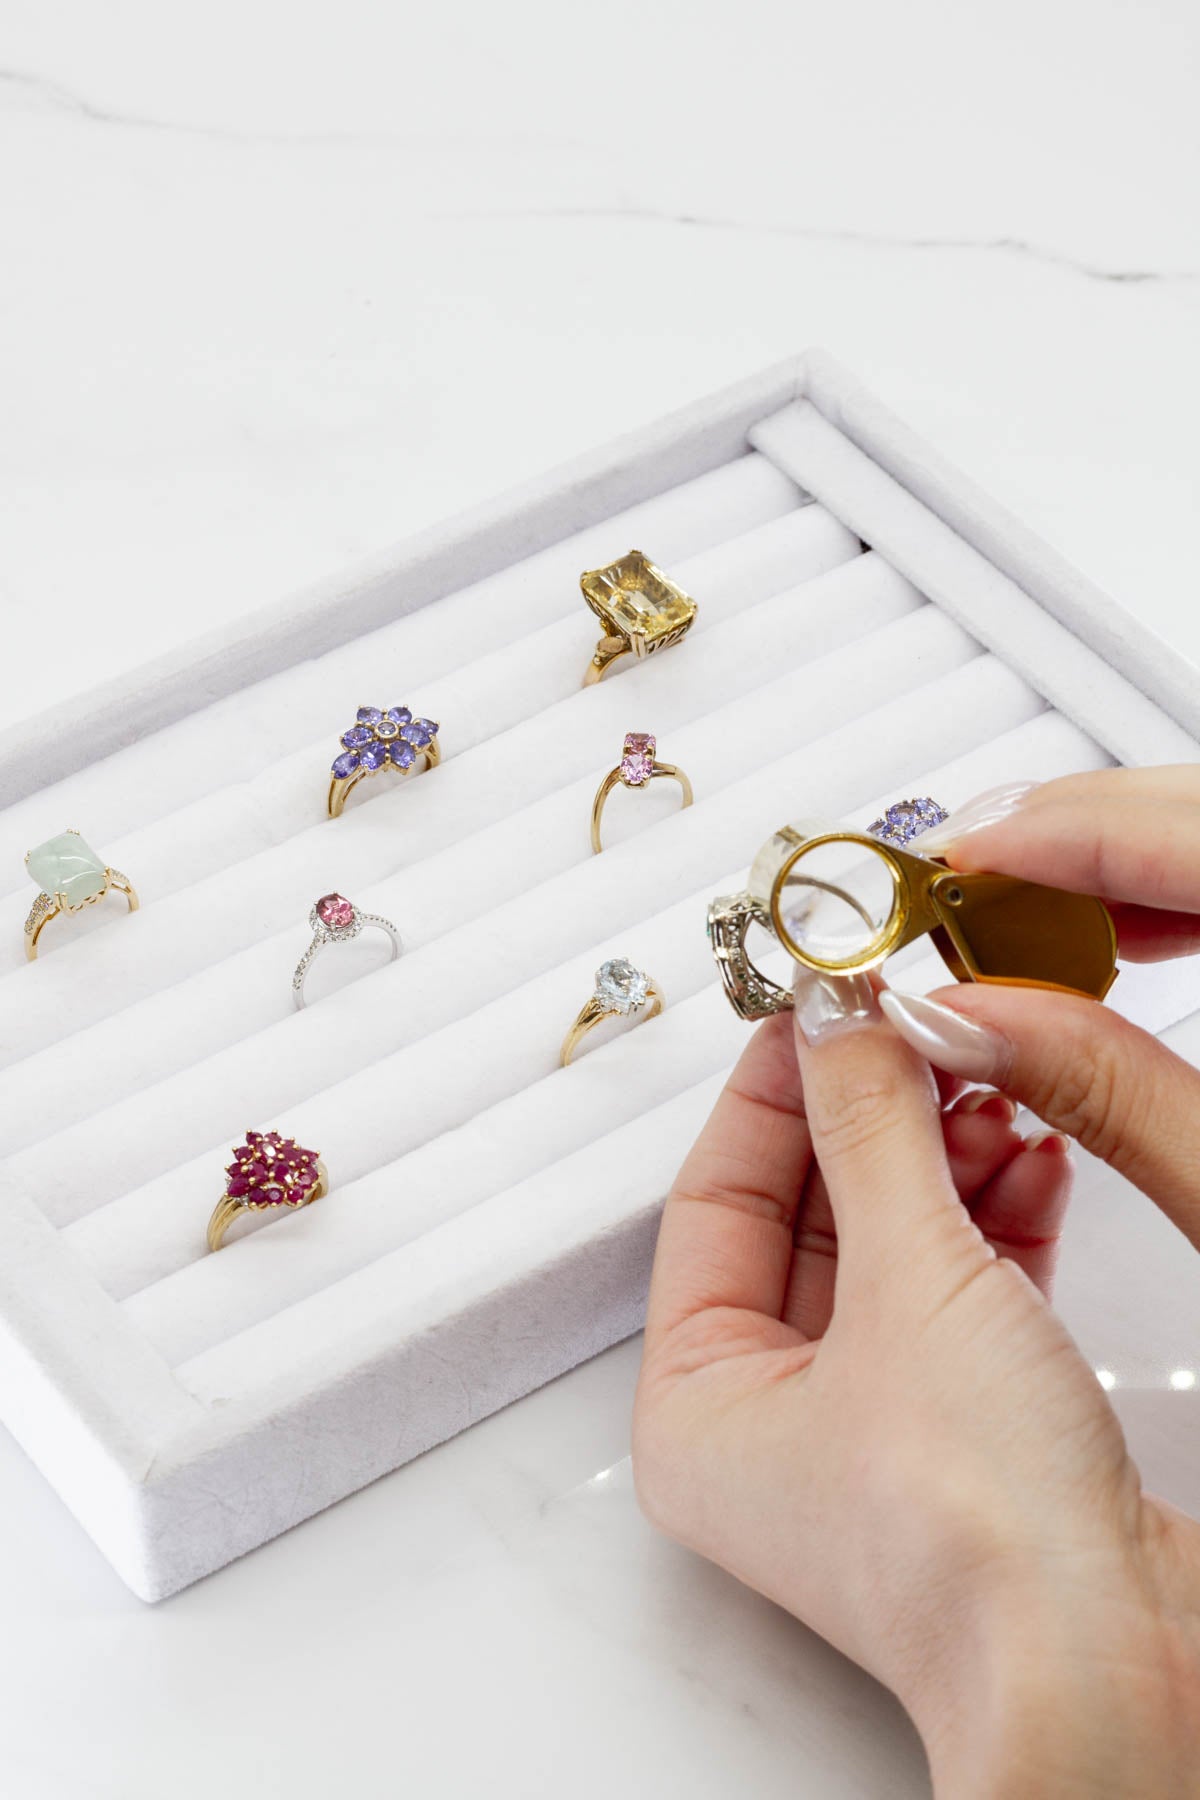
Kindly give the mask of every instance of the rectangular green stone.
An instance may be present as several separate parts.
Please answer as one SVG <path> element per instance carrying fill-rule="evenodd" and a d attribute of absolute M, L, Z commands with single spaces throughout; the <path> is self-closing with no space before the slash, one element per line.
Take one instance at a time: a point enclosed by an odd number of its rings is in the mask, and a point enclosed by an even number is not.
<path fill-rule="evenodd" d="M 52 838 L 28 853 L 25 859 L 30 875 L 39 888 L 60 900 L 71 911 L 100 895 L 107 885 L 106 864 L 77 832 L 69 831 Z"/>

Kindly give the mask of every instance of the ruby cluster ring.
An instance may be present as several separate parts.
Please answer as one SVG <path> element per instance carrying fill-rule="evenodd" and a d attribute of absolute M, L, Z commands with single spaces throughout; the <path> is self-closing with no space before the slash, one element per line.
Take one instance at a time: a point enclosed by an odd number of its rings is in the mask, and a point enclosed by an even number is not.
<path fill-rule="evenodd" d="M 226 1170 L 226 1187 L 210 1218 L 207 1234 L 208 1250 L 220 1250 L 231 1223 L 248 1212 L 270 1209 L 298 1210 L 328 1193 L 328 1178 L 325 1166 L 316 1152 L 303 1148 L 292 1138 L 283 1138 L 278 1131 L 262 1132 L 251 1130 L 246 1133 L 244 1142 L 234 1148 L 231 1161 Z"/>

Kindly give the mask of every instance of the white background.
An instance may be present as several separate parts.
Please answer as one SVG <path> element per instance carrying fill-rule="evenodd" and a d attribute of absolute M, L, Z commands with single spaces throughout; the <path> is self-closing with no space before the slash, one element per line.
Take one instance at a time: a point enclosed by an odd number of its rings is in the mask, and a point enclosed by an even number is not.
<path fill-rule="evenodd" d="M 203 7 L 8 1 L 0 17 L 0 364 L 2 488 L 0 716 L 44 733 L 70 729 L 71 696 L 121 668 L 331 572 L 417 528 L 778 357 L 815 343 L 833 350 L 921 431 L 1194 661 L 1200 658 L 1193 549 L 1200 454 L 1200 213 L 1196 205 L 1200 14 L 1187 0 L 813 5 L 649 0 L 468 6 L 211 0 Z M 655 1538 L 636 1516 L 624 1457 L 637 1346 L 624 1346 L 155 1611 L 132 1601 L 10 1441 L 0 1441 L 0 1783 L 23 1800 L 159 1800 L 164 1794 L 502 1796 L 921 1794 L 922 1759 L 887 1697 L 773 1610 Z"/>

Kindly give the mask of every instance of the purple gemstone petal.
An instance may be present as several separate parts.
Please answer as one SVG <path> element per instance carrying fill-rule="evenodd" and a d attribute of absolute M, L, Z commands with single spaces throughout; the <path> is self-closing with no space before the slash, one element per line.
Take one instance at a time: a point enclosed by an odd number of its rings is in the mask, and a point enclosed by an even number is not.
<path fill-rule="evenodd" d="M 948 815 L 945 809 L 929 797 L 921 797 L 893 803 L 882 816 L 868 827 L 868 834 L 901 846 L 906 845 L 936 824 L 940 824 Z"/>
<path fill-rule="evenodd" d="M 389 746 L 391 759 L 394 764 L 403 770 L 413 766 L 417 754 L 412 745 L 403 741 L 396 741 Z"/>
<path fill-rule="evenodd" d="M 381 743 L 373 742 L 364 748 L 361 754 L 361 763 L 364 768 L 370 771 L 377 771 L 386 764 L 388 753 L 388 747 Z"/>
<path fill-rule="evenodd" d="M 429 728 L 427 720 L 416 720 L 402 728 L 402 734 L 409 743 L 418 748 L 426 748 L 432 740 L 432 732 Z"/>
<path fill-rule="evenodd" d="M 332 772 L 336 778 L 342 779 L 354 773 L 360 766 L 360 757 L 357 752 L 351 750 L 337 757 L 332 764 Z"/>
<path fill-rule="evenodd" d="M 355 725 L 345 732 L 341 739 L 342 744 L 349 749 L 358 748 L 370 741 L 372 734 L 370 728 L 365 725 Z"/>
<path fill-rule="evenodd" d="M 411 710 L 401 705 L 388 709 L 387 717 L 398 725 L 404 725 L 409 723 L 413 716 Z"/>
<path fill-rule="evenodd" d="M 356 716 L 358 721 L 363 724 L 374 725 L 378 723 L 382 716 L 381 710 L 376 707 L 359 707 Z"/>

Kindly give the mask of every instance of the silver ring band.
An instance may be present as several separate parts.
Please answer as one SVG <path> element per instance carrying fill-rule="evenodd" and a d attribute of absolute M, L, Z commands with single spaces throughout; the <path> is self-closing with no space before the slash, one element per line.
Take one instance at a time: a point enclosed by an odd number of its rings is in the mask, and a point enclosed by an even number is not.
<path fill-rule="evenodd" d="M 328 944 L 347 942 L 359 936 L 364 929 L 371 927 L 382 930 L 391 941 L 391 962 L 403 953 L 403 943 L 395 926 L 382 916 L 363 912 L 341 895 L 334 893 L 322 897 L 310 911 L 309 921 L 314 933 L 312 941 L 297 965 L 292 980 L 293 997 L 297 1010 L 305 1007 L 305 984 L 308 972 L 317 956 Z"/>

